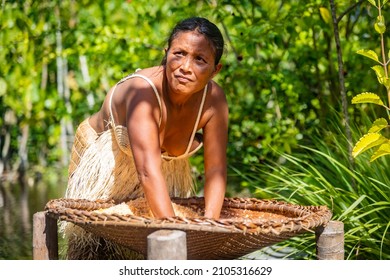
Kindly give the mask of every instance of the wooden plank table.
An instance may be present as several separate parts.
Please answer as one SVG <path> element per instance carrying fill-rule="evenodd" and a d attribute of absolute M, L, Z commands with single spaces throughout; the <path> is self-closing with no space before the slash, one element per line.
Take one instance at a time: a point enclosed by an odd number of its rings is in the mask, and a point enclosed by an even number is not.
<path fill-rule="evenodd" d="M 33 220 L 33 260 L 57 260 L 59 256 L 58 251 L 58 229 L 57 220 L 48 216 L 45 211 L 34 213 Z M 148 251 L 147 258 L 150 260 L 182 260 L 187 258 L 186 232 L 178 230 L 158 230 L 147 236 L 148 246 Z M 339 221 L 330 221 L 326 227 L 320 227 L 316 229 L 316 249 L 317 259 L 322 260 L 340 260 L 344 259 L 344 224 Z"/>

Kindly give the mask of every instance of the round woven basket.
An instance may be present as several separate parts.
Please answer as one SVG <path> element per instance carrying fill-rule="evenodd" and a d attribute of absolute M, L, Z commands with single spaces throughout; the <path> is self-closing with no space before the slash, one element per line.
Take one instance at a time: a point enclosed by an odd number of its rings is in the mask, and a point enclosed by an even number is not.
<path fill-rule="evenodd" d="M 75 199 L 57 199 L 49 201 L 46 206 L 46 212 L 52 217 L 64 221 L 71 222 L 99 236 L 128 247 L 145 255 L 147 251 L 147 236 L 153 232 L 160 229 L 182 230 L 186 232 L 187 240 L 187 259 L 235 259 L 262 248 L 285 240 L 306 232 L 313 232 L 317 227 L 327 225 L 333 213 L 325 206 L 301 206 L 273 200 L 262 200 L 251 198 L 225 198 L 220 218 L 216 220 L 202 217 L 204 209 L 204 197 L 193 197 L 191 198 L 173 198 L 172 202 L 184 209 L 184 215 L 165 219 L 155 219 L 149 215 L 143 215 L 142 213 L 128 214 L 109 213 L 102 210 L 118 205 L 119 203 L 103 201 L 94 201 Z M 185 216 L 187 210 L 191 215 Z"/>

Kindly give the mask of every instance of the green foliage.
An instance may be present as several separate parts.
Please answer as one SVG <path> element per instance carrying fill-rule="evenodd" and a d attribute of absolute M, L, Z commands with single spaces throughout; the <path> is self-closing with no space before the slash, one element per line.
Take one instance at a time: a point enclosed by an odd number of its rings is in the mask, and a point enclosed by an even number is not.
<path fill-rule="evenodd" d="M 11 160 L 11 165 L 19 156 L 21 127 L 26 125 L 31 126 L 28 141 L 28 159 L 34 165 L 43 165 L 54 164 L 60 160 L 65 149 L 70 149 L 74 128 L 81 120 L 95 112 L 101 106 L 101 102 L 111 86 L 121 78 L 137 69 L 159 64 L 164 54 L 165 40 L 175 21 L 186 14 L 182 10 L 176 19 L 172 17 L 171 4 L 161 1 L 148 6 L 143 3 L 133 3 L 129 1 L 40 1 L 10 2 L 4 0 L 0 13 L 0 119 L 5 128 L 0 136 L 0 149 L 5 143 L 6 133 L 11 133 L 11 147 L 5 157 Z M 12 123 L 4 123 L 7 112 L 12 112 L 17 119 Z M 61 146 L 64 134 L 64 125 L 67 131 L 66 136 L 67 147 Z M 184 7 L 187 3 L 182 3 L 175 8 Z"/>
<path fill-rule="evenodd" d="M 365 103 L 373 103 L 381 106 L 385 106 L 383 102 L 377 94 L 368 92 L 364 92 L 356 96 L 352 99 L 352 104 Z"/>
<path fill-rule="evenodd" d="M 302 205 L 326 205 L 332 210 L 333 214 L 332 220 L 338 220 L 344 222 L 345 242 L 345 259 L 390 259 L 390 253 L 389 217 L 390 213 L 390 177 L 387 171 L 390 166 L 388 158 L 381 158 L 372 165 L 363 158 L 356 166 L 354 171 L 349 168 L 348 153 L 345 148 L 346 140 L 338 119 L 334 124 L 333 131 L 325 129 L 319 130 L 311 136 L 309 142 L 314 144 L 313 147 L 303 146 L 292 155 L 286 154 L 281 154 L 286 163 L 265 162 L 269 169 L 264 168 L 264 165 L 255 165 L 255 173 L 241 167 L 239 175 L 246 180 L 248 185 L 253 186 L 258 197 L 272 198 Z M 287 258 L 302 257 L 309 259 L 315 259 L 315 247 L 314 234 L 308 234 L 280 244 L 280 249 L 291 248 Z M 265 176 L 257 176 L 262 173 Z"/>
<path fill-rule="evenodd" d="M 218 79 L 223 85 L 231 105 L 230 124 L 230 146 L 229 153 L 236 163 L 258 163 L 266 158 L 276 156 L 273 149 L 290 152 L 302 138 L 302 131 L 310 131 L 311 127 L 320 123 L 320 114 L 327 109 L 326 98 L 320 99 L 326 90 L 321 85 L 321 74 L 326 73 L 327 66 L 321 68 L 316 66 L 317 61 L 321 60 L 320 52 L 325 51 L 319 46 L 326 46 L 328 43 L 317 44 L 312 40 L 326 40 L 316 33 L 321 33 L 324 26 L 327 33 L 328 25 L 321 20 L 319 12 L 319 4 L 314 1 L 307 3 L 264 1 L 257 3 L 246 1 L 234 4 L 218 9 L 218 18 L 223 18 L 223 23 L 227 31 L 230 53 L 225 59 L 225 67 Z"/>
<path fill-rule="evenodd" d="M 380 48 L 382 55 L 382 63 L 379 58 L 379 57 L 375 51 L 365 49 L 357 51 L 357 53 L 373 60 L 379 64 L 372 67 L 377 77 L 378 82 L 386 88 L 388 101 L 387 104 L 390 104 L 390 81 L 388 73 L 388 66 L 390 62 L 390 57 L 386 58 L 385 51 L 385 46 L 384 44 L 385 40 L 383 35 L 386 31 L 386 27 L 384 17 L 381 13 L 383 7 L 387 1 L 383 1 L 382 5 L 380 0 L 377 2 L 373 0 L 370 3 L 378 9 L 379 16 L 378 16 L 374 25 L 375 31 L 380 34 L 381 42 Z M 359 139 L 359 140 L 355 145 L 352 153 L 353 157 L 356 157 L 362 153 L 372 148 L 376 148 L 376 149 L 370 159 L 371 162 L 385 155 L 390 155 L 390 139 L 379 134 L 379 131 L 388 127 L 387 119 L 381 118 L 376 120 L 375 120 L 369 131 Z M 352 100 L 352 104 L 365 103 L 372 103 L 383 107 L 388 111 L 390 111 L 389 105 L 386 106 L 377 93 L 365 92 L 356 96 Z"/>
<path fill-rule="evenodd" d="M 113 84 L 121 78 L 137 69 L 159 64 L 164 54 L 165 42 L 171 29 L 178 20 L 195 15 L 207 17 L 219 26 L 226 40 L 226 54 L 222 57 L 223 69 L 216 79 L 224 89 L 230 105 L 229 158 L 232 163 L 259 163 L 265 159 L 278 157 L 274 150 L 290 152 L 316 127 L 325 126 L 329 108 L 339 108 L 336 77 L 333 68 L 332 30 L 329 10 L 324 5 L 324 1 L 315 0 L 304 2 L 290 1 L 162 1 L 149 2 L 141 1 L 45 1 L 5 2 L 0 12 L 0 115 L 4 116 L 7 111 L 12 111 L 16 117 L 11 154 L 18 158 L 20 125 L 30 125 L 28 153 L 31 164 L 50 164 L 58 161 L 66 148 L 60 145 L 64 132 L 63 123 L 71 122 L 72 126 L 67 126 L 67 141 L 69 150 L 74 128 L 83 119 L 98 110 L 105 95 Z M 361 88 L 361 61 L 352 61 L 355 70 L 349 73 L 351 88 Z M 350 15 L 349 23 L 358 26 L 355 30 L 364 31 L 365 21 L 360 25 L 354 18 L 368 15 L 360 11 Z M 349 1 L 339 1 L 340 8 L 346 8 Z M 348 31 L 353 30 L 349 25 L 339 24 Z M 358 39 L 353 39 L 346 49 L 350 48 Z"/>
<path fill-rule="evenodd" d="M 382 134 L 376 133 L 367 133 L 357 142 L 353 150 L 352 155 L 355 157 L 361 153 L 369 149 L 385 143 L 389 140 L 381 135 Z"/>
<path fill-rule="evenodd" d="M 30 165 L 41 166 L 58 165 L 72 142 L 74 127 L 84 119 L 98 110 L 109 88 L 121 78 L 137 69 L 159 64 L 163 56 L 170 30 L 178 20 L 191 16 L 205 16 L 220 27 L 226 41 L 226 52 L 222 59 L 223 69 L 215 79 L 223 87 L 229 103 L 230 113 L 228 157 L 230 170 L 228 195 L 239 194 L 264 198 L 280 198 L 303 204 L 325 204 L 334 209 L 335 217 L 346 222 L 348 235 L 347 244 L 349 258 L 389 258 L 386 221 L 388 216 L 388 164 L 383 156 L 390 150 L 386 141 L 376 146 L 373 166 L 360 162 L 356 175 L 348 166 L 347 144 L 340 140 L 342 132 L 329 133 L 329 122 L 341 108 L 336 67 L 337 55 L 334 45 L 332 23 L 327 0 L 297 1 L 293 0 L 225 1 L 152 1 L 88 1 L 30 1 L 3 1 L 0 10 L 0 136 L 1 161 L 9 160 L 11 166 L 20 159 L 22 128 L 29 126 L 27 152 Z M 383 89 L 389 86 L 382 49 L 376 45 L 377 39 L 372 30 L 377 29 L 382 37 L 385 33 L 385 19 L 389 17 L 388 11 L 382 9 L 380 17 L 375 11 L 389 2 L 369 0 L 372 5 L 358 5 L 349 10 L 352 1 L 338 0 L 337 5 L 339 11 L 348 11 L 338 24 L 341 35 L 347 94 L 357 106 L 347 108 L 354 122 L 360 124 L 356 131 L 365 131 L 367 114 L 373 113 L 378 120 L 369 124 L 369 133 L 388 138 L 388 115 L 382 113 L 384 108 L 388 114 L 388 102 L 382 97 Z M 201 188 L 202 182 L 202 156 L 193 159 Z M 303 239 L 298 240 L 300 248 L 312 255 L 314 250 Z M 361 152 L 374 142 L 361 141 L 358 147 Z M 7 139 L 11 139 L 9 152 L 5 154 Z M 362 61 L 360 56 L 353 55 L 358 48 L 358 53 L 368 59 Z M 62 146 L 65 133 L 67 146 Z M 388 44 L 388 38 L 383 37 L 383 42 Z M 354 92 L 364 93 L 353 97 Z M 337 119 L 339 125 L 345 120 Z M 369 65 L 374 61 L 379 65 Z"/>

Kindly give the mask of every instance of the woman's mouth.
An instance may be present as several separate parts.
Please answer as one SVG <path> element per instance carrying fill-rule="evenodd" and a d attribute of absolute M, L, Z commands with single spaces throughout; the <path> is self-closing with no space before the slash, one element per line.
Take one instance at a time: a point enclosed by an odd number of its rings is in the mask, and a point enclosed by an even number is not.
<path fill-rule="evenodd" d="M 175 77 L 179 82 L 183 83 L 187 83 L 192 81 L 192 80 L 184 76 L 180 75 L 175 75 Z"/>

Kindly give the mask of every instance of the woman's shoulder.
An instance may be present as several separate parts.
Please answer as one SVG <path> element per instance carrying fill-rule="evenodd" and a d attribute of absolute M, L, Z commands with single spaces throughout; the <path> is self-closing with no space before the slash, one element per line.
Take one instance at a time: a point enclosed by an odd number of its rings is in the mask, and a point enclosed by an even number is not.
<path fill-rule="evenodd" d="M 150 80 L 157 83 L 158 81 L 159 83 L 162 79 L 163 71 L 163 67 L 161 66 L 153 66 L 155 67 L 151 67 L 143 69 L 138 69 L 133 73 L 129 76 L 140 76 Z"/>
<path fill-rule="evenodd" d="M 159 71 L 160 71 L 158 67 L 152 67 L 136 71 L 123 78 L 110 90 L 111 94 L 107 95 L 106 100 L 112 99 L 113 107 L 118 108 L 126 108 L 121 110 L 124 112 L 129 108 L 132 108 L 133 106 L 137 106 L 141 103 L 144 105 L 149 104 L 152 106 L 159 106 L 160 101 L 160 96 L 159 92 L 161 88 L 161 83 L 159 80 Z M 126 117 L 122 116 L 122 120 Z"/>
<path fill-rule="evenodd" d="M 212 99 L 218 101 L 216 102 L 220 102 L 222 100 L 226 100 L 226 97 L 223 89 L 216 81 L 212 80 L 210 82 L 210 94 L 212 97 Z"/>
<path fill-rule="evenodd" d="M 127 91 L 131 90 L 132 91 L 142 91 L 146 90 L 148 91 L 153 90 L 154 86 L 158 91 L 161 87 L 162 75 L 162 71 L 161 67 L 157 66 L 143 69 L 138 69 L 134 72 L 123 78 L 118 84 L 122 84 L 121 85 L 122 90 Z"/>

